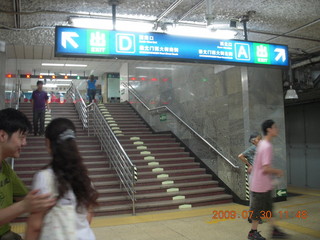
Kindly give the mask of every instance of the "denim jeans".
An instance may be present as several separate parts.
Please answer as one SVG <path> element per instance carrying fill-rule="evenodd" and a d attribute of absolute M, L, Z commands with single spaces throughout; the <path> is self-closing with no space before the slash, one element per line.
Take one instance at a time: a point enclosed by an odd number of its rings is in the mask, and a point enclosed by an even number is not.
<path fill-rule="evenodd" d="M 39 133 L 40 134 L 44 134 L 44 128 L 45 114 L 45 110 L 34 110 L 33 113 L 33 119 L 34 133 L 35 135 Z M 40 130 L 38 133 L 38 128 L 39 122 L 40 120 Z"/>
<path fill-rule="evenodd" d="M 89 98 L 89 103 L 90 103 L 95 99 L 96 89 L 88 89 L 87 93 Z"/>

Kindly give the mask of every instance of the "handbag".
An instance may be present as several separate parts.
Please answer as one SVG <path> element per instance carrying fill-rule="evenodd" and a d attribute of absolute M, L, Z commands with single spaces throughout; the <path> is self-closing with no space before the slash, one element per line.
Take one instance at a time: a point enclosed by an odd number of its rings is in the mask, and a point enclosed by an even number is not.
<path fill-rule="evenodd" d="M 54 207 L 48 211 L 44 218 L 40 235 L 40 240 L 77 240 L 76 229 L 76 212 L 75 205 L 70 201 L 64 201 L 64 199 L 60 199 Z M 48 169 L 43 170 L 45 184 L 48 188 L 48 192 L 51 192 L 54 196 L 58 196 L 58 193 L 53 172 Z"/>

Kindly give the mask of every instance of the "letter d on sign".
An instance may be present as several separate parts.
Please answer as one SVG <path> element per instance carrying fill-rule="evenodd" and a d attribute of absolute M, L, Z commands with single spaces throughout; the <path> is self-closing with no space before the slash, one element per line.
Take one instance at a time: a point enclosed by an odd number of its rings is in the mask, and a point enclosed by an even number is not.
<path fill-rule="evenodd" d="M 120 34 L 116 34 L 116 52 L 123 53 L 135 53 L 135 35 L 131 34 L 124 34 L 118 33 Z"/>

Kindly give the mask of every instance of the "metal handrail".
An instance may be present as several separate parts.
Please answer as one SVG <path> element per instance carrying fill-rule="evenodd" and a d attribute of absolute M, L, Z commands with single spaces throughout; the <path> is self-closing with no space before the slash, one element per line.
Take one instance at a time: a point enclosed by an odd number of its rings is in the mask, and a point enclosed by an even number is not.
<path fill-rule="evenodd" d="M 122 146 L 113 132 L 103 114 L 94 102 L 92 109 L 93 110 L 91 127 L 94 129 L 94 133 L 100 141 L 102 149 L 107 153 L 110 160 L 111 165 L 116 171 L 120 179 L 121 183 L 121 187 L 123 186 L 127 192 L 129 196 L 132 201 L 132 205 L 133 215 L 135 215 L 135 202 L 136 200 L 135 195 L 136 193 L 135 188 L 135 184 L 137 180 L 137 169 L 128 156 Z"/>
<path fill-rule="evenodd" d="M 205 139 L 191 127 L 184 121 L 175 113 L 169 108 L 166 106 L 162 106 L 150 109 L 144 102 L 135 92 L 134 88 L 128 83 L 122 83 L 124 87 L 126 87 L 131 94 L 150 112 L 155 111 L 162 109 L 163 109 L 169 112 L 176 118 L 195 135 L 213 150 L 228 163 L 234 168 L 239 168 L 239 166 L 238 166 L 233 163 L 226 157 L 216 148 L 213 146 Z"/>
<path fill-rule="evenodd" d="M 89 132 L 89 114 L 92 104 L 86 105 L 79 91 L 72 82 L 71 85 L 69 89 L 67 90 L 66 95 L 66 99 L 71 98 L 73 103 L 74 103 L 80 119 L 82 123 L 84 129 L 88 129 Z"/>
<path fill-rule="evenodd" d="M 83 125 L 83 129 L 88 128 L 88 136 L 89 134 L 89 128 L 93 129 L 94 133 L 98 138 L 101 144 L 101 149 L 106 152 L 110 160 L 110 167 L 114 168 L 118 175 L 121 183 L 120 187 L 124 187 L 132 201 L 132 205 L 133 215 L 135 215 L 135 205 L 136 197 L 135 184 L 137 180 L 137 169 L 128 156 L 124 150 L 122 146 L 113 132 L 96 103 L 90 103 L 87 107 L 81 95 L 75 85 L 71 83 L 71 86 L 68 90 L 66 94 L 66 98 L 71 98 L 75 105 L 78 113 Z M 92 113 L 91 119 L 90 117 L 90 113 Z"/>

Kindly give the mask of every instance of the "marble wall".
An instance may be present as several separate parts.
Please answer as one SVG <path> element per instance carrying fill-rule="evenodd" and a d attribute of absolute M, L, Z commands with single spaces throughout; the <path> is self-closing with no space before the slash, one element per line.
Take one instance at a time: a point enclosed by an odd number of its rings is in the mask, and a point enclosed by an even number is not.
<path fill-rule="evenodd" d="M 142 63 L 129 63 L 129 82 L 139 96 L 146 104 L 151 109 L 166 105 L 178 116 L 201 136 L 235 165 L 240 165 L 239 170 L 233 167 L 186 127 L 170 113 L 161 109 L 150 112 L 138 102 L 133 95 L 129 93 L 129 99 L 137 110 L 156 131 L 171 131 L 176 135 L 222 179 L 241 199 L 245 199 L 245 178 L 244 167 L 236 157 L 248 146 L 248 135 L 253 130 L 257 129 L 256 125 L 260 126 L 261 119 L 274 118 L 281 125 L 281 111 L 283 114 L 283 101 L 277 90 L 270 94 L 265 91 L 263 95 L 255 89 L 265 85 L 279 88 L 279 83 L 275 86 L 273 82 L 281 82 L 281 75 L 278 70 L 267 69 L 268 73 L 264 73 L 266 69 L 260 69 L 223 65 L 201 64 L 169 64 L 140 62 Z M 281 143 L 276 151 L 282 156 L 286 153 Z M 259 75 L 269 76 L 269 70 L 274 73 L 267 80 Z M 162 122 L 159 115 L 166 114 L 167 120 Z M 266 100 L 267 106 L 260 107 Z M 247 87 L 247 91 L 242 90 Z"/>
<path fill-rule="evenodd" d="M 270 119 L 274 120 L 279 129 L 279 135 L 273 141 L 273 146 L 274 154 L 273 163 L 274 167 L 282 169 L 285 173 L 284 177 L 280 179 L 280 182 L 276 189 L 287 189 L 287 166 L 286 145 L 285 122 L 284 100 L 284 96 L 282 84 L 282 71 L 278 69 L 252 67 L 248 69 L 249 89 L 249 131 L 260 131 L 261 123 L 265 120 Z"/>

